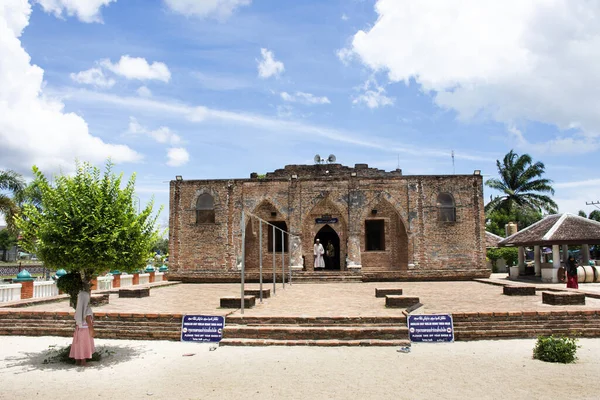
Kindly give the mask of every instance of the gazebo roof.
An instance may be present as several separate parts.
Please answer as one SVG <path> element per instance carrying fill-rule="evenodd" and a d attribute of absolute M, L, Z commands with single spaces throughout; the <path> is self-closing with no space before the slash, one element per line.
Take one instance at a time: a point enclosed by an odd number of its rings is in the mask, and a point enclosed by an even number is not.
<path fill-rule="evenodd" d="M 600 222 L 581 217 L 567 213 L 550 215 L 530 226 L 504 239 L 497 244 L 501 247 L 506 246 L 522 246 L 541 245 L 546 246 L 567 244 L 600 244 Z"/>
<path fill-rule="evenodd" d="M 504 239 L 504 238 L 501 237 L 490 232 L 486 231 L 485 236 L 486 248 L 489 248 L 498 247 L 498 243 Z"/>

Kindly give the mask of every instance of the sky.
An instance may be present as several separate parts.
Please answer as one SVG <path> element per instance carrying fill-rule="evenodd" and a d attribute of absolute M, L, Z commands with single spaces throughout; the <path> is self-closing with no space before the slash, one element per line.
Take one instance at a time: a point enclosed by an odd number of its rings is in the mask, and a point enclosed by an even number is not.
<path fill-rule="evenodd" d="M 572 2 L 568 0 L 376 0 L 1 0 L 0 5 L 0 169 L 13 169 L 30 179 L 35 164 L 47 175 L 73 172 L 76 159 L 102 166 L 109 157 L 126 177 L 136 172 L 136 195 L 143 206 L 153 198 L 157 207 L 164 206 L 158 222 L 168 227 L 168 182 L 180 174 L 185 179 L 248 178 L 252 172 L 263 174 L 290 164 L 312 164 L 316 153 L 325 159 L 332 153 L 343 166 L 360 163 L 390 171 L 400 167 L 405 175 L 468 174 L 481 170 L 485 180 L 497 176 L 496 161 L 512 150 L 546 164 L 546 178 L 552 179 L 559 212 L 593 211 L 596 207 L 585 202 L 600 201 L 600 179 L 597 175 L 600 146 L 600 8 L 600 1 Z M 496 193 L 485 187 L 484 201 Z"/>

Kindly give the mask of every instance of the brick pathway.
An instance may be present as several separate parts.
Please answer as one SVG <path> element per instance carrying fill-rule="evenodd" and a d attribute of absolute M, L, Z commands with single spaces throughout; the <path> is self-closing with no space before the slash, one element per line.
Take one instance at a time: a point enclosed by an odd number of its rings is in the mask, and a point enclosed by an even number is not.
<path fill-rule="evenodd" d="M 279 283 L 275 295 L 253 308 L 245 310 L 244 316 L 402 316 L 402 310 L 385 308 L 385 298 L 375 298 L 375 288 L 403 288 L 406 295 L 419 297 L 423 306 L 415 312 L 424 313 L 487 312 L 526 311 L 591 310 L 600 310 L 600 299 L 586 298 L 586 306 L 553 306 L 542 304 L 542 297 L 539 291 L 536 296 L 506 296 L 502 294 L 502 287 L 478 282 L 468 281 L 464 282 L 413 282 L 298 284 L 287 285 L 284 291 Z M 240 310 L 219 308 L 219 301 L 222 296 L 240 295 L 240 284 L 178 284 L 170 286 L 151 288 L 150 297 L 142 298 L 119 298 L 117 294 L 111 294 L 109 305 L 94 308 L 94 312 L 195 314 L 218 315 L 240 315 Z M 19 310 L 44 311 L 72 311 L 67 302 L 63 301 L 56 303 L 46 303 Z M 503 283 L 518 283 L 504 280 L 505 274 L 494 274 L 492 281 Z M 584 291 L 600 289 L 596 284 L 579 285 Z M 558 289 L 564 288 L 565 284 L 545 285 Z M 247 284 L 246 289 L 258 289 L 258 284 Z M 272 284 L 265 284 L 264 288 L 272 288 Z"/>

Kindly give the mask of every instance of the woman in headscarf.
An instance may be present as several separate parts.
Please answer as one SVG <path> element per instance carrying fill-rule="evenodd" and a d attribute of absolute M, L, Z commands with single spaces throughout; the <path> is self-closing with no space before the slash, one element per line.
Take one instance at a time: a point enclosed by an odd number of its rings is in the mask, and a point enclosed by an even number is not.
<path fill-rule="evenodd" d="M 577 261 L 575 259 L 573 255 L 569 255 L 569 257 L 567 263 L 567 288 L 573 288 L 578 289 L 577 265 Z"/>
<path fill-rule="evenodd" d="M 95 351 L 94 336 L 93 314 L 90 304 L 90 291 L 89 286 L 84 288 L 78 293 L 77 300 L 77 304 L 75 314 L 76 327 L 70 352 L 69 357 L 75 359 L 77 365 L 86 366 L 86 359 L 91 359 L 92 355 Z"/>

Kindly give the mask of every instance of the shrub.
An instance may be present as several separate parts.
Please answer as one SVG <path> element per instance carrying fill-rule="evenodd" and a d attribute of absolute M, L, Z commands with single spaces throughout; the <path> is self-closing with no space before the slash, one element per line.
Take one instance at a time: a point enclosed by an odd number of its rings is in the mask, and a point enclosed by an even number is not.
<path fill-rule="evenodd" d="M 572 363 L 577 359 L 576 355 L 577 345 L 577 339 L 568 337 L 556 337 L 552 336 L 548 337 L 539 336 L 533 351 L 533 358 L 543 361 L 561 363 Z"/>

